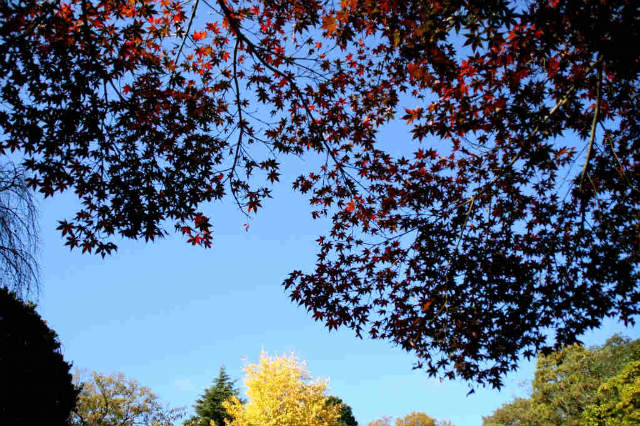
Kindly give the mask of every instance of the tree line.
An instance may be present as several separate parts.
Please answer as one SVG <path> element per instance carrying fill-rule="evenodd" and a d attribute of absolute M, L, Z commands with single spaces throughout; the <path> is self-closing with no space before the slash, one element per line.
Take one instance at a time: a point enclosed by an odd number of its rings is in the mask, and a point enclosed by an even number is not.
<path fill-rule="evenodd" d="M 194 403 L 194 415 L 185 419 L 186 408 L 172 408 L 163 402 L 148 388 L 120 373 L 106 375 L 95 371 L 90 374 L 71 374 L 71 364 L 63 359 L 56 333 L 40 318 L 33 303 L 25 303 L 13 292 L 0 287 L 0 372 L 3 378 L 3 385 L 0 390 L 0 424 L 15 425 L 46 424 L 76 426 L 132 426 L 136 425 L 169 426 L 181 423 L 185 426 L 210 425 L 329 425 L 354 426 L 358 424 L 350 406 L 340 398 L 327 393 L 328 380 L 313 379 L 305 364 L 293 354 L 270 357 L 262 351 L 259 361 L 244 367 L 246 394 L 242 396 L 235 382 L 222 366 L 213 382 Z M 640 339 L 634 340 L 614 335 L 603 346 L 588 348 L 576 344 L 548 354 L 539 354 L 530 398 L 520 398 L 504 405 L 482 420 L 485 426 L 554 424 L 561 425 L 631 425 L 640 422 Z M 453 426 L 448 421 L 435 419 L 420 411 L 396 419 L 395 426 Z M 392 417 L 371 421 L 367 426 L 392 426 Z M 39 407 L 36 411 L 27 409 L 36 399 Z"/>
<path fill-rule="evenodd" d="M 246 375 L 244 383 L 247 388 L 246 398 L 242 397 L 235 383 L 222 366 L 212 385 L 205 390 L 193 406 L 194 415 L 183 420 L 186 408 L 173 409 L 159 402 L 158 398 L 148 389 L 139 385 L 135 380 L 128 379 L 121 374 L 106 376 L 94 371 L 88 380 L 83 381 L 76 377 L 76 381 L 81 388 L 77 406 L 71 416 L 70 423 L 74 426 L 86 425 L 125 426 L 140 424 L 160 426 L 178 424 L 181 419 L 184 426 L 265 425 L 316 425 L 357 426 L 358 422 L 354 416 L 351 407 L 340 398 L 327 394 L 327 381 L 312 379 L 303 362 L 298 361 L 293 354 L 269 357 L 263 352 L 258 363 L 248 365 L 245 369 Z M 451 422 L 439 421 L 421 412 L 413 412 L 396 420 L 395 426 L 448 426 Z M 370 426 L 391 425 L 389 416 L 380 420 L 369 422 Z"/>
<path fill-rule="evenodd" d="M 33 303 L 24 301 L 15 293 L 0 287 L 0 373 L 4 383 L 0 390 L 0 424 L 16 426 L 38 424 L 77 426 L 170 426 L 180 424 L 185 426 L 262 425 L 327 425 L 354 426 L 358 424 L 350 406 L 338 397 L 327 393 L 328 380 L 313 379 L 305 364 L 293 354 L 270 357 L 263 351 L 258 362 L 245 367 L 246 398 L 242 397 L 236 383 L 222 367 L 213 382 L 194 403 L 194 415 L 185 419 L 186 408 L 173 408 L 163 402 L 147 387 L 121 373 L 105 374 L 95 371 L 88 374 L 78 371 L 71 373 L 71 364 L 63 359 L 57 335 L 38 314 Z M 402 426 L 434 426 L 434 420 L 422 413 L 413 413 L 396 425 Z M 30 405 L 37 401 L 38 410 L 29 410 Z"/>

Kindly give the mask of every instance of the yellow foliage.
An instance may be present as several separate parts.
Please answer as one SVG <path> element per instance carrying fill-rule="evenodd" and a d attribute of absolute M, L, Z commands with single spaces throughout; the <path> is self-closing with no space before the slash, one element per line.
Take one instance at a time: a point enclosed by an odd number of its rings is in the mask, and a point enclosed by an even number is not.
<path fill-rule="evenodd" d="M 328 381 L 318 380 L 313 381 L 303 362 L 299 362 L 292 353 L 288 356 L 270 358 L 263 350 L 258 364 L 249 364 L 244 370 L 246 374 L 244 382 L 247 388 L 248 402 L 243 405 L 235 396 L 221 403 L 233 420 L 231 424 L 237 425 L 337 425 L 341 407 L 341 404 L 327 404 L 326 392 Z"/>
<path fill-rule="evenodd" d="M 402 418 L 397 418 L 395 425 L 398 426 L 435 426 L 435 420 L 426 414 L 421 412 L 416 412 L 414 411 Z"/>
<path fill-rule="evenodd" d="M 391 416 L 384 416 L 380 419 L 377 419 L 373 421 L 369 422 L 367 426 L 391 426 L 391 422 L 392 418 Z"/>

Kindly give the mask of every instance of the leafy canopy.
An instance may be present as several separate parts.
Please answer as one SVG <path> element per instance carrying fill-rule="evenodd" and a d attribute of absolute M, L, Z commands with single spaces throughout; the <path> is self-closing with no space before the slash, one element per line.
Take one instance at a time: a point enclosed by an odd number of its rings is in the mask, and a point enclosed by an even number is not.
<path fill-rule="evenodd" d="M 633 341 L 613 335 L 603 346 L 588 349 L 580 345 L 573 345 L 556 352 L 539 356 L 532 387 L 531 399 L 519 398 L 513 402 L 506 404 L 489 416 L 483 418 L 483 425 L 531 425 L 544 424 L 567 425 L 598 424 L 634 424 L 630 419 L 640 415 L 640 399 L 634 399 L 638 378 L 637 364 L 640 360 L 640 340 Z"/>
<path fill-rule="evenodd" d="M 537 424 L 543 420 L 538 418 L 531 408 L 532 402 L 530 398 L 516 398 L 513 402 L 507 403 L 497 409 L 490 415 L 483 418 L 483 426 L 525 426 Z"/>
<path fill-rule="evenodd" d="M 583 414 L 584 424 L 595 425 L 631 425 L 640 423 L 640 361 L 633 361 L 628 363 L 622 371 L 616 376 L 611 378 L 599 387 L 597 396 L 598 402 L 588 407 Z"/>
<path fill-rule="evenodd" d="M 238 425 L 336 425 L 341 415 L 341 404 L 328 404 L 329 397 L 326 395 L 327 381 L 317 380 L 313 381 L 303 362 L 296 359 L 293 353 L 279 357 L 270 358 L 263 350 L 258 364 L 249 364 L 245 369 L 246 375 L 244 383 L 247 388 L 248 403 L 244 404 L 235 396 L 222 403 L 232 420 L 229 424 Z"/>
<path fill-rule="evenodd" d="M 447 420 L 438 420 L 433 418 L 422 412 L 413 411 L 403 417 L 396 418 L 395 422 L 395 426 L 453 426 L 451 422 Z M 389 416 L 383 416 L 382 418 L 374 420 L 368 423 L 368 426 L 392 426 L 393 417 Z"/>
<path fill-rule="evenodd" d="M 129 0 L 70 0 L 66 2 L 19 0 L 0 3 L 0 152 L 18 151 L 23 156 L 29 185 L 48 196 L 71 188 L 83 204 L 78 214 L 59 223 L 68 246 L 104 255 L 116 250 L 115 237 L 154 239 L 165 235 L 171 223 L 191 244 L 212 246 L 214 225 L 204 209 L 209 201 L 233 201 L 248 215 L 256 214 L 280 177 L 280 165 L 294 156 L 314 157 L 317 166 L 301 172 L 291 185 L 308 196 L 313 217 L 330 216 L 332 226 L 319 239 L 315 269 L 293 271 L 284 283 L 290 297 L 331 329 L 343 326 L 396 344 L 417 356 L 416 366 L 433 375 L 461 378 L 498 387 L 505 372 L 515 368 L 518 358 L 576 343 L 577 337 L 609 316 L 631 323 L 639 312 L 640 246 L 640 122 L 639 118 L 640 22 L 636 0 L 447 0 L 432 1 L 378 0 Z M 378 138 L 380 128 L 400 118 L 410 136 L 398 153 Z"/>
<path fill-rule="evenodd" d="M 392 417 L 390 416 L 383 416 L 382 418 L 374 420 L 370 422 L 369 422 L 367 426 L 391 426 Z"/>
<path fill-rule="evenodd" d="M 106 375 L 93 371 L 89 379 L 84 379 L 77 375 L 75 379 L 82 388 L 77 405 L 70 420 L 71 424 L 76 426 L 85 425 L 116 426 L 171 426 L 184 415 L 184 409 L 171 409 L 163 405 L 155 394 L 148 388 L 140 385 L 136 380 L 127 378 L 121 373 Z"/>

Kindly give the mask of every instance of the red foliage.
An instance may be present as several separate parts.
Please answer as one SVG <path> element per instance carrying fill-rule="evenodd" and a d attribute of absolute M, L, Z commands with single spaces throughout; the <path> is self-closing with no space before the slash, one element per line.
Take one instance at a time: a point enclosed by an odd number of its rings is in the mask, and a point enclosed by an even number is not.
<path fill-rule="evenodd" d="M 502 374 L 515 367 L 518 357 L 570 342 L 609 315 L 629 322 L 639 313 L 640 143 L 638 80 L 640 69 L 640 20 L 633 0 L 533 1 L 527 6 L 504 0 L 435 1 L 345 0 L 334 10 L 333 2 L 316 0 L 219 1 L 206 4 L 210 23 L 194 18 L 206 5 L 165 0 L 72 0 L 69 4 L 23 0 L 1 4 L 0 65 L 2 69 L 1 150 L 23 152 L 32 186 L 48 196 L 71 187 L 83 202 L 83 210 L 59 226 L 69 245 L 104 255 L 114 250 L 113 235 L 150 239 L 164 235 L 163 220 L 170 219 L 191 244 L 212 245 L 212 224 L 198 209 L 203 203 L 229 196 L 247 213 L 256 213 L 279 177 L 279 161 L 289 155 L 320 153 L 326 160 L 320 169 L 299 175 L 292 187 L 309 196 L 313 217 L 330 214 L 334 223 L 327 236 L 318 239 L 320 249 L 314 272 L 294 271 L 284 284 L 292 298 L 331 328 L 345 326 L 377 338 L 387 339 L 414 353 L 428 372 L 500 386 Z M 377 138 L 379 128 L 402 113 L 418 148 L 402 157 L 383 150 Z M 256 118 L 252 113 L 257 107 L 266 113 Z"/>

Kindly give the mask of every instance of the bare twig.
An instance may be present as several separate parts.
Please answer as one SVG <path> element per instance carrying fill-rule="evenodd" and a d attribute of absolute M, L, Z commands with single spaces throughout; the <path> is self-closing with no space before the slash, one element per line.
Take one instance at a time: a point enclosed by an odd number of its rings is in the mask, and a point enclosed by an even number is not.
<path fill-rule="evenodd" d="M 10 163 L 0 165 L 0 287 L 6 287 L 16 291 L 20 296 L 24 297 L 37 294 L 39 278 L 39 270 L 37 261 L 38 247 L 38 234 L 37 211 L 32 193 L 26 183 L 23 169 Z"/>
<path fill-rule="evenodd" d="M 186 41 L 189 36 L 190 31 L 197 9 L 199 4 L 199 0 L 196 0 L 192 9 L 191 17 L 190 18 L 185 34 L 183 38 L 179 49 L 176 56 L 176 64 L 182 51 Z"/>
<path fill-rule="evenodd" d="M 234 156 L 234 160 L 229 175 L 230 179 L 236 172 L 236 168 L 242 146 L 244 131 L 244 127 L 243 114 L 240 93 L 239 83 L 237 75 L 237 53 L 240 42 L 240 38 L 236 38 L 236 42 L 234 47 L 233 60 L 233 77 L 236 94 L 236 100 L 239 124 L 238 127 L 239 133 Z M 236 192 L 232 184 L 231 188 L 231 192 L 237 204 L 243 213 L 248 216 L 237 197 Z"/>

